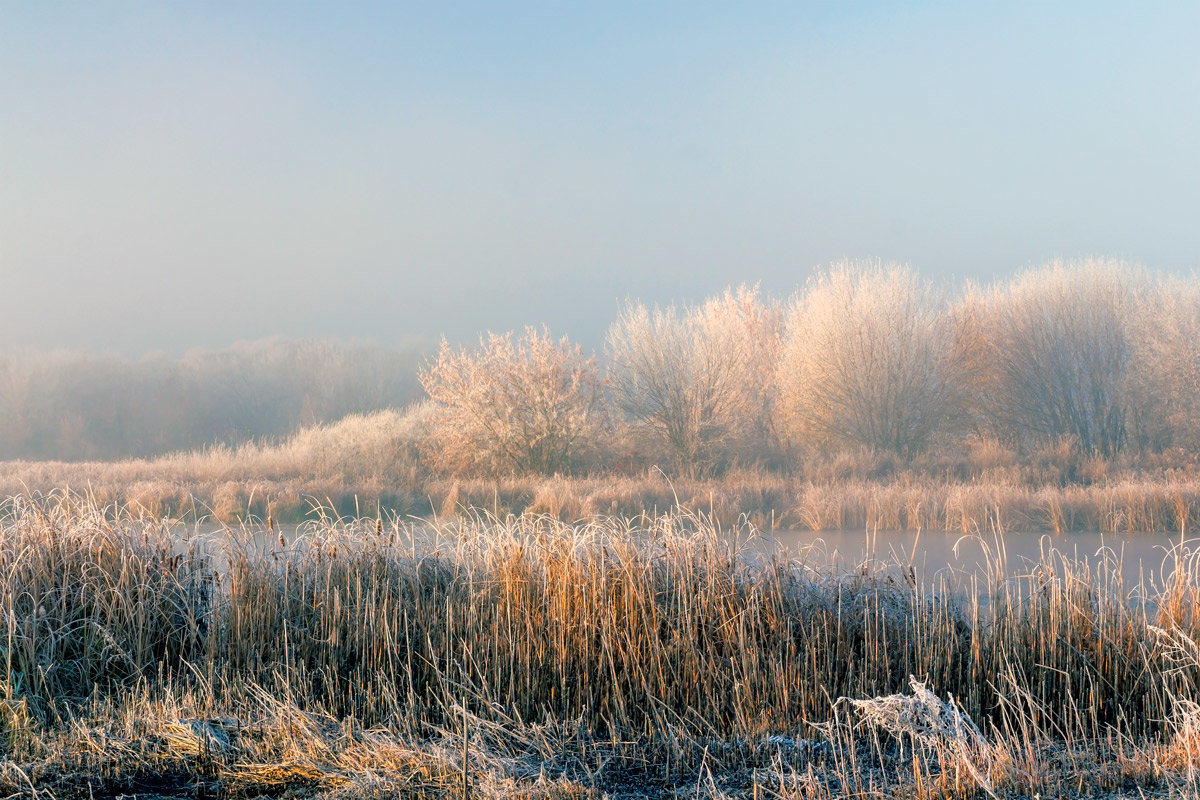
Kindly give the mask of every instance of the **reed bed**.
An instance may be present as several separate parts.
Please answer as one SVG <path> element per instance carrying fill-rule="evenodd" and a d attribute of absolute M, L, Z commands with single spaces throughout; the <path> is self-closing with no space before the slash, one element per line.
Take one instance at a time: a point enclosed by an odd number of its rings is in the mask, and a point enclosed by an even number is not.
<path fill-rule="evenodd" d="M 983 440 L 961 455 L 928 455 L 908 461 L 872 451 L 852 451 L 784 466 L 735 467 L 711 478 L 669 476 L 657 467 L 550 476 L 519 474 L 468 477 L 439 474 L 422 460 L 420 444 L 429 408 L 420 406 L 406 413 L 386 411 L 304 429 L 285 439 L 115 462 L 0 462 L 0 496 L 50 494 L 68 489 L 88 495 L 94 505 L 154 518 L 207 519 L 233 524 L 255 517 L 300 522 L 331 508 L 339 515 L 454 516 L 483 509 L 495 516 L 545 514 L 566 521 L 665 513 L 684 508 L 731 526 L 744 516 L 760 528 L 935 530 L 964 532 L 998 529 L 1031 532 L 1101 531 L 1126 533 L 1195 531 L 1200 522 L 1200 485 L 1194 457 L 1184 453 L 1084 459 L 1066 443 L 1021 462 L 995 440 Z"/>
<path fill-rule="evenodd" d="M 1180 544 L 1162 586 L 1125 586 L 1111 553 L 1085 564 L 1049 548 L 1017 577 L 1004 562 L 1002 539 L 992 541 L 990 563 L 976 574 L 921 577 L 904 564 L 831 565 L 817 552 L 762 554 L 750 524 L 726 530 L 711 516 L 682 513 L 566 524 L 551 516 L 462 516 L 431 524 L 327 515 L 287 537 L 272 525 L 199 539 L 192 530 L 58 496 L 47 500 L 9 499 L 0 518 L 0 664 L 0 791 L 60 797 L 152 790 L 162 794 L 294 792 L 339 796 L 704 797 L 981 796 L 1037 791 L 1044 796 L 1125 791 L 1188 791 L 1200 757 L 1200 555 Z"/>
<path fill-rule="evenodd" d="M 255 472 L 255 462 L 237 470 L 211 469 L 207 459 L 197 456 L 175 460 L 108 463 L 0 463 L 0 495 L 46 495 L 69 490 L 85 493 L 96 506 L 152 518 L 202 519 L 233 524 L 256 517 L 297 522 L 314 519 L 330 509 L 341 515 L 455 516 L 483 511 L 498 517 L 545 514 L 566 522 L 597 517 L 669 513 L 681 508 L 706 515 L 729 527 L 744 517 L 762 529 L 853 530 L 931 530 L 967 533 L 997 529 L 1022 532 L 1193 533 L 1200 527 L 1200 481 L 1192 471 L 1126 472 L 1093 484 L 1045 482 L 1037 474 L 930 475 L 912 471 L 874 477 L 815 476 L 811 479 L 750 470 L 731 473 L 719 479 L 673 479 L 654 471 L 638 476 L 523 477 L 464 479 L 439 478 L 408 470 L 363 471 L 330 467 L 305 474 L 286 470 Z"/>

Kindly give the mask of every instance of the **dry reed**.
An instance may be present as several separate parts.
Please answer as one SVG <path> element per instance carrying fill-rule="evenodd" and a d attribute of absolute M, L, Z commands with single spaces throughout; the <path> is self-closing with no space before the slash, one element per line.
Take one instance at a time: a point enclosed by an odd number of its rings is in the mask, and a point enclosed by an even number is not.
<path fill-rule="evenodd" d="M 1039 785 L 1044 793 L 1187 781 L 1196 764 L 1200 558 L 1181 548 L 1163 587 L 1126 587 L 1112 560 L 1083 565 L 1049 548 L 1027 574 L 1012 578 L 999 553 L 979 575 L 928 579 L 878 561 L 836 568 L 812 554 L 762 556 L 740 546 L 754 529 L 725 530 L 710 516 L 678 514 L 566 524 L 547 516 L 466 516 L 431 524 L 331 517 L 303 526 L 293 541 L 234 533 L 213 541 L 187 541 L 179 529 L 60 496 L 49 501 L 9 500 L 0 527 L 0 619 L 4 619 L 2 789 L 48 788 L 62 796 L 159 780 L 161 789 L 263 791 L 309 786 L 339 796 L 463 796 L 586 797 L 607 794 L 804 797 L 863 792 L 956 797 Z"/>

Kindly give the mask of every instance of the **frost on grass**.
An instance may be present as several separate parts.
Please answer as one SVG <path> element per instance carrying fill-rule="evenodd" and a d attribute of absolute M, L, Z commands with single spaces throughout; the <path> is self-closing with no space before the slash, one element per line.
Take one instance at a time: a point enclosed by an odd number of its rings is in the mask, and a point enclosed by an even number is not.
<path fill-rule="evenodd" d="M 995 760 L 993 750 L 978 727 L 963 711 L 953 698 L 942 700 L 922 682 L 910 675 L 911 694 L 895 694 L 863 700 L 843 698 L 850 706 L 860 728 L 876 728 L 902 740 L 907 739 L 926 753 L 936 754 L 944 772 L 951 765 L 958 765 L 990 796 L 995 796 L 991 780 L 985 774 Z"/>

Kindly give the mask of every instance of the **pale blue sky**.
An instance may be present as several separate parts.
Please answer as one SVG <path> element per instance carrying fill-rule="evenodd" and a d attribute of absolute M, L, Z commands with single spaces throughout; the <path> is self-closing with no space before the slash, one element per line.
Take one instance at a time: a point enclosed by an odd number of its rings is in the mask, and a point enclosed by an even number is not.
<path fill-rule="evenodd" d="M 1200 264 L 1200 3 L 602 3 L 449 4 L 0 2 L 0 270 L 5 298 L 0 345 L 174 352 L 276 334 L 396 339 L 412 333 L 468 341 L 483 329 L 505 330 L 539 322 L 595 345 L 622 298 L 693 301 L 734 282 L 759 282 L 776 293 L 789 293 L 819 265 L 848 256 L 898 260 L 957 285 L 967 278 L 985 281 L 1055 256 L 1116 255 L 1168 270 Z"/>

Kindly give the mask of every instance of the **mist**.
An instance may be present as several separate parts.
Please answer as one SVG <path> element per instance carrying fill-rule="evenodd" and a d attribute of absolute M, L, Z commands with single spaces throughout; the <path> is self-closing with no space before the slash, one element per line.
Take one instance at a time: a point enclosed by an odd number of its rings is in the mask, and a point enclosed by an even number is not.
<path fill-rule="evenodd" d="M 311 426 L 374 410 L 406 406 L 422 396 L 416 371 L 431 348 L 419 339 L 387 347 L 369 343 L 274 338 L 237 344 L 222 350 L 193 349 L 178 359 L 160 353 L 133 360 L 79 350 L 0 352 L 0 459 L 108 460 L 238 444 L 253 440 L 269 442 Z"/>
<path fill-rule="evenodd" d="M 80 349 L 134 358 L 274 336 L 364 338 L 389 344 L 409 335 L 471 343 L 484 331 L 544 324 L 593 348 L 623 301 L 692 302 L 743 281 L 787 293 L 821 266 L 842 258 L 875 257 L 908 264 L 937 279 L 987 281 L 1054 257 L 1111 255 L 1171 270 L 1196 266 L 1200 196 L 1200 77 L 1191 40 L 1200 18 L 1195 7 L 1073 3 L 985 9 L 927 2 L 901 11 L 887 6 L 607 6 L 589 11 L 552 5 L 397 7 L 365 3 L 333 13 L 317 7 L 119 4 L 8 5 L 0 41 L 0 269 L 7 302 L 0 337 L 8 347 Z"/>

